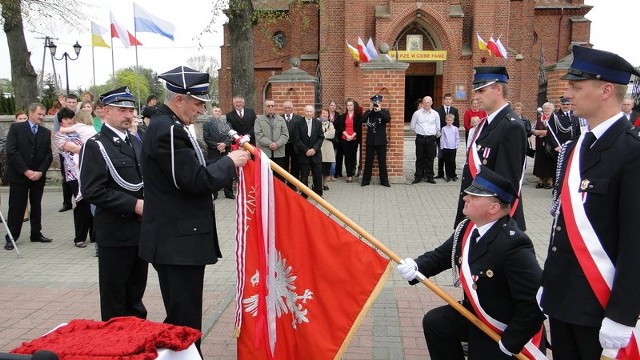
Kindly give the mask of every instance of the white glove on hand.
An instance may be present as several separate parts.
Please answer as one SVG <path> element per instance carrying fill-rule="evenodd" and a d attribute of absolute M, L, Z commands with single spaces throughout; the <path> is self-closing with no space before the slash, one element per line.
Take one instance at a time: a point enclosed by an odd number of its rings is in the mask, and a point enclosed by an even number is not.
<path fill-rule="evenodd" d="M 499 342 L 499 347 L 502 352 L 509 356 L 513 356 L 514 354 L 510 352 L 510 351 L 505 348 L 501 340 Z"/>
<path fill-rule="evenodd" d="M 618 349 L 626 347 L 630 340 L 634 328 L 632 327 L 617 323 L 605 317 L 603 320 L 599 333 L 599 340 L 603 349 Z"/>
<path fill-rule="evenodd" d="M 400 273 L 403 278 L 407 281 L 411 281 L 415 279 L 417 275 L 418 269 L 417 263 L 411 258 L 406 258 L 397 265 L 397 269 Z"/>

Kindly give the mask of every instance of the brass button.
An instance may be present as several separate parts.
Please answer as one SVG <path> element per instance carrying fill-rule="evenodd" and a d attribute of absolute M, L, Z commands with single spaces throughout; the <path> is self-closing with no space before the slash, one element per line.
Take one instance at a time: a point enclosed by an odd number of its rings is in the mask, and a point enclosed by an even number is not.
<path fill-rule="evenodd" d="M 556 252 L 557 251 L 557 247 L 555 246 L 554 245 L 551 249 L 552 252 Z"/>

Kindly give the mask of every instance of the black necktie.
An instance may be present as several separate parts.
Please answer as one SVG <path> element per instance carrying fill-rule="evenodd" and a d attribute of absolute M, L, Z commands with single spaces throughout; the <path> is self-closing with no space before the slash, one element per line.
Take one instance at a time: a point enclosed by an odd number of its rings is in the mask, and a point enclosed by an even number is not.
<path fill-rule="evenodd" d="M 473 230 L 471 236 L 469 240 L 470 242 L 470 252 L 472 248 L 476 243 L 478 238 L 480 237 L 479 231 L 477 228 Z"/>
<path fill-rule="evenodd" d="M 586 132 L 580 150 L 580 159 L 584 159 L 585 155 L 592 145 L 597 139 L 593 133 L 591 132 Z"/>
<path fill-rule="evenodd" d="M 126 136 L 125 137 L 124 142 L 129 146 L 131 146 L 131 143 L 128 135 Z"/>

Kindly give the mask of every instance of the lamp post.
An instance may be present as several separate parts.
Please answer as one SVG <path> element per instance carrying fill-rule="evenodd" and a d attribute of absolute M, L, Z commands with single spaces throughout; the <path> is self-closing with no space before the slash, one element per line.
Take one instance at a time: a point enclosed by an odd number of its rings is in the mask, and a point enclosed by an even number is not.
<path fill-rule="evenodd" d="M 57 46 L 51 41 L 50 41 L 48 47 L 52 56 L 56 60 L 60 60 L 64 59 L 65 63 L 66 85 L 66 94 L 70 94 L 69 89 L 68 66 L 68 60 L 72 61 L 77 60 L 82 47 L 77 41 L 73 47 L 76 57 L 72 58 L 66 51 L 60 58 L 55 57 Z"/>

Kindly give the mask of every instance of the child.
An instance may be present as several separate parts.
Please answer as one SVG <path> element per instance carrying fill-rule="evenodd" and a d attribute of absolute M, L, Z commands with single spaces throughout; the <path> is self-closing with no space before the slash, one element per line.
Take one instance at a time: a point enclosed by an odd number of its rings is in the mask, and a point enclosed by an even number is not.
<path fill-rule="evenodd" d="M 472 127 L 469 131 L 468 138 L 469 139 L 466 144 L 467 148 L 470 146 L 475 136 L 475 134 L 477 130 L 477 126 L 480 122 L 480 118 L 478 116 L 474 116 L 470 118 L 470 123 Z"/>
<path fill-rule="evenodd" d="M 450 113 L 445 116 L 446 125 L 441 130 L 440 147 L 442 151 L 445 171 L 445 181 L 457 181 L 458 179 L 455 172 L 456 163 L 455 162 L 457 149 L 459 145 L 459 128 L 452 126 L 455 118 L 454 115 Z"/>

